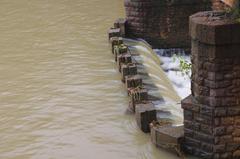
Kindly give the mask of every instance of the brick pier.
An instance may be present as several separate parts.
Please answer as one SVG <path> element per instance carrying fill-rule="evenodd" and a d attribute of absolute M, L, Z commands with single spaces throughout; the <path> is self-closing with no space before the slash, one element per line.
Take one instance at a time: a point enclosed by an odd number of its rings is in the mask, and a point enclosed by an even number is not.
<path fill-rule="evenodd" d="M 188 17 L 193 14 L 197 12 L 202 11 L 211 10 L 212 3 L 211 0 L 171 0 L 172 1 L 166 0 L 125 0 L 125 6 L 127 22 L 127 37 L 133 37 L 142 38 L 148 41 L 153 47 L 162 48 L 190 48 L 190 38 L 188 35 L 189 28 L 189 24 Z M 218 4 L 217 1 L 214 6 L 217 8 Z M 214 2 L 219 0 L 212 0 Z"/>
<path fill-rule="evenodd" d="M 225 159 L 240 158 L 240 24 L 219 12 L 201 12 L 190 17 L 190 32 L 192 40 L 192 82 L 191 84 L 192 94 L 182 101 L 182 107 L 184 110 L 184 135 L 185 139 L 184 148 L 187 152 L 200 157 L 208 159 Z"/>

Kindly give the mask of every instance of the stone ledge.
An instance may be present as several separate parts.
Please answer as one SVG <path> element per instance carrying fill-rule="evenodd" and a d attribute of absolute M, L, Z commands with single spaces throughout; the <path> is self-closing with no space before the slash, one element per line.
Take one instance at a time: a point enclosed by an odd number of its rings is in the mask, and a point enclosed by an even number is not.
<path fill-rule="evenodd" d="M 181 146 L 183 141 L 184 131 L 184 125 L 176 126 L 171 125 L 171 123 L 167 122 L 166 123 L 152 122 L 150 126 L 151 128 L 151 139 L 152 143 L 159 147 L 172 151 L 177 152 L 178 155 L 180 156 L 184 155 L 181 152 Z"/>

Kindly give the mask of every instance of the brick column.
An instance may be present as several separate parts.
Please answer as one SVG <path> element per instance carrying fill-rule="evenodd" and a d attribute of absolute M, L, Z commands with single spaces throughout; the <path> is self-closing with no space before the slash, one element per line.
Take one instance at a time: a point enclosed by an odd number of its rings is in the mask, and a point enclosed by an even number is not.
<path fill-rule="evenodd" d="M 162 48 L 190 48 L 191 44 L 190 41 L 190 37 L 188 36 L 189 24 L 188 17 L 193 14 L 197 12 L 202 11 L 211 10 L 211 0 L 125 0 L 125 6 L 127 21 L 127 37 L 133 37 L 142 38 L 148 41 L 153 47 Z"/>
<path fill-rule="evenodd" d="M 209 159 L 225 159 L 240 158 L 240 24 L 235 21 L 228 18 L 220 12 L 200 12 L 190 17 L 190 32 L 192 40 L 192 82 L 191 84 L 192 94 L 182 101 L 182 107 L 184 110 L 184 130 L 185 142 L 183 146 L 186 151 L 194 155 Z"/>

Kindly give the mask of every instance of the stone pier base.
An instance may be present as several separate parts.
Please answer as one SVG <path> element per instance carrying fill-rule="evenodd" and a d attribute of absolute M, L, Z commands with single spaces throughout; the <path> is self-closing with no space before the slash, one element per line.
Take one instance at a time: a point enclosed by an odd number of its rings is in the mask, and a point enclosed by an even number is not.
<path fill-rule="evenodd" d="M 201 12 L 190 17 L 190 29 L 192 41 L 192 82 L 191 84 L 192 94 L 182 101 L 182 107 L 184 110 L 184 136 L 185 140 L 183 145 L 186 152 L 207 159 L 240 159 L 240 24 L 220 12 Z"/>

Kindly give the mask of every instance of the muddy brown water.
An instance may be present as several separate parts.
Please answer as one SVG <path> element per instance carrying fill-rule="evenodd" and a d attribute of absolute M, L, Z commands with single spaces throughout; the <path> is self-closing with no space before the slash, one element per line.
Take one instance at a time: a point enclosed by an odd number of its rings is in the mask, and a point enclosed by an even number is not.
<path fill-rule="evenodd" d="M 133 116 L 125 113 L 128 102 L 125 90 L 122 84 L 107 43 L 106 31 L 117 17 L 124 17 L 123 0 L 19 0 L 0 0 L 0 7 L 0 132 L 0 159 L 109 159 L 176 159 L 176 156 L 156 148 L 151 144 L 149 135 L 143 134 L 137 127 Z"/>

